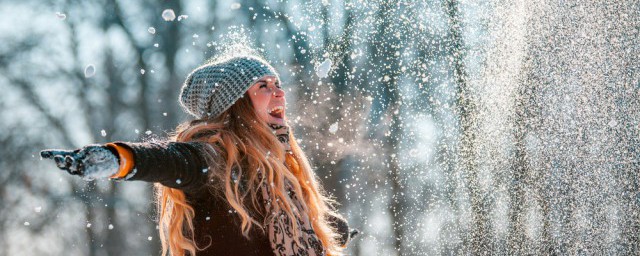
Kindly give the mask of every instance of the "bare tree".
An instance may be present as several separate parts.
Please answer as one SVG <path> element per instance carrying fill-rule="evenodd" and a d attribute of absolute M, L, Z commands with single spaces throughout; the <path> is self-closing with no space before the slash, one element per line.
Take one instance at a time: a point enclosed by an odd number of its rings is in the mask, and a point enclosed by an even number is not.
<path fill-rule="evenodd" d="M 449 27 L 449 38 L 446 44 L 451 53 L 453 63 L 452 68 L 456 91 L 456 113 L 459 119 L 460 135 L 460 140 L 458 152 L 461 160 L 459 170 L 466 179 L 471 205 L 471 228 L 469 238 L 464 240 L 465 245 L 465 250 L 472 253 L 480 253 L 488 251 L 490 244 L 488 240 L 490 230 L 486 204 L 479 182 L 477 162 L 475 152 L 477 116 L 476 115 L 476 102 L 474 98 L 473 92 L 468 85 L 468 76 L 465 68 L 464 59 L 466 53 L 462 35 L 462 30 L 463 26 L 458 2 L 454 0 L 448 0 L 443 2 L 444 8 L 449 19 L 448 23 Z"/>
<path fill-rule="evenodd" d="M 378 5 L 378 10 L 375 22 L 375 29 L 374 36 L 369 44 L 370 52 L 376 74 L 378 79 L 372 81 L 375 89 L 379 94 L 375 96 L 370 116 L 373 126 L 377 126 L 383 118 L 389 121 L 389 125 L 384 127 L 386 131 L 380 140 L 384 155 L 383 166 L 387 167 L 387 176 L 391 184 L 391 196 L 388 208 L 391 218 L 394 242 L 394 248 L 402 255 L 406 254 L 403 243 L 406 239 L 405 230 L 407 207 L 404 195 L 406 183 L 402 175 L 399 163 L 400 141 L 403 137 L 403 121 L 401 115 L 402 103 L 400 97 L 399 77 L 400 65 L 400 40 L 395 33 L 403 33 L 400 25 L 387 17 L 397 17 L 400 12 L 397 1 L 381 1 Z"/>

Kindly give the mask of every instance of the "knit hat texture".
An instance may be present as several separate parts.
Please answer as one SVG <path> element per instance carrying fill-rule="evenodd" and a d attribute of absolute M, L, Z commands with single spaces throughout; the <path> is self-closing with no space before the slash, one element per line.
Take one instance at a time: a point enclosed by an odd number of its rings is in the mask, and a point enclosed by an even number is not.
<path fill-rule="evenodd" d="M 228 58 L 203 65 L 197 68 L 189 74 L 181 89 L 179 98 L 180 104 L 185 111 L 198 119 L 212 117 L 216 117 L 229 108 L 254 84 L 262 77 L 266 75 L 275 76 L 279 81 L 279 76 L 273 67 L 263 59 L 259 57 L 247 55 Z"/>

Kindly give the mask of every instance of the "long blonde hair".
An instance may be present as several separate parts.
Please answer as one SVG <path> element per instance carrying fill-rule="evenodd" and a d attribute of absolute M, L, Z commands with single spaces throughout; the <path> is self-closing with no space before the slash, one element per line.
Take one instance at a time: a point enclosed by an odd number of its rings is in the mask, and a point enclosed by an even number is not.
<path fill-rule="evenodd" d="M 249 232 L 253 225 L 263 229 L 265 224 L 274 214 L 258 214 L 265 211 L 265 206 L 261 202 L 261 188 L 265 183 L 271 185 L 271 202 L 277 202 L 271 206 L 270 210 L 276 212 L 283 210 L 293 220 L 295 207 L 285 192 L 285 180 L 290 181 L 297 195 L 303 195 L 301 204 L 304 209 L 299 209 L 298 213 L 307 213 L 312 226 L 328 255 L 342 255 L 342 249 L 338 244 L 338 235 L 335 229 L 328 224 L 327 217 L 337 214 L 333 208 L 334 201 L 326 196 L 309 164 L 307 157 L 300 148 L 292 132 L 290 134 L 291 153 L 285 153 L 281 148 L 280 143 L 265 122 L 260 119 L 254 111 L 249 96 L 246 94 L 229 109 L 216 118 L 205 120 L 195 120 L 179 125 L 171 139 L 178 142 L 198 141 L 207 142 L 206 152 L 210 178 L 215 182 L 209 185 L 214 187 L 213 191 L 223 191 L 222 195 L 241 218 L 241 231 L 245 237 L 249 237 Z M 181 190 L 167 187 L 156 183 L 156 200 L 159 213 L 159 226 L 162 245 L 162 255 L 166 255 L 168 250 L 174 255 L 184 255 L 187 251 L 194 256 L 197 250 L 203 250 L 195 244 L 193 223 L 194 209 L 186 200 L 185 194 Z M 292 221 L 294 232 L 298 233 L 297 222 Z M 245 179 L 247 186 L 240 186 Z M 256 216 L 263 216 L 262 220 L 258 220 Z"/>

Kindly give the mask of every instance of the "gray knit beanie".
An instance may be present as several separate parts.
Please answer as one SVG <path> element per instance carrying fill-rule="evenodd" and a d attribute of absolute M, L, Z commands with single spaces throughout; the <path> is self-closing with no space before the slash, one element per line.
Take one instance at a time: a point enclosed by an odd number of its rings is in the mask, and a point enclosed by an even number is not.
<path fill-rule="evenodd" d="M 233 105 L 257 80 L 266 75 L 270 75 L 280 78 L 274 68 L 263 59 L 257 56 L 245 55 L 247 56 L 232 57 L 206 64 L 197 68 L 189 74 L 181 89 L 179 98 L 180 104 L 186 112 L 199 119 L 210 117 L 216 117 Z"/>

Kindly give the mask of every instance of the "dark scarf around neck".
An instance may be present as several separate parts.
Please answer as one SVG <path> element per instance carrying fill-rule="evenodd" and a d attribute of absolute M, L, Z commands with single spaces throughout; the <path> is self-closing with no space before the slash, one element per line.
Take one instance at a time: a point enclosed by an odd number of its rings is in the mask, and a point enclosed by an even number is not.
<path fill-rule="evenodd" d="M 279 213 L 275 213 L 267 224 L 268 230 L 268 234 L 274 254 L 280 256 L 292 256 L 296 255 L 317 256 L 324 256 L 326 253 L 319 238 L 317 236 L 313 228 L 310 220 L 301 203 L 302 198 L 297 195 L 293 189 L 292 185 L 287 181 L 285 187 L 288 193 L 285 194 L 296 209 L 294 213 L 295 220 L 290 219 L 286 213 L 281 209 Z M 291 153 L 291 148 L 289 141 L 289 126 L 285 125 L 269 124 L 275 135 L 281 143 L 286 153 Z M 268 202 L 272 201 L 268 195 L 271 189 L 267 186 L 262 187 L 263 193 L 263 199 Z M 292 231 L 293 225 L 293 221 L 295 221 L 298 227 L 297 238 Z M 267 212 L 272 211 L 267 208 Z"/>
<path fill-rule="evenodd" d="M 271 129 L 272 129 L 274 134 L 281 143 L 284 148 L 285 152 L 289 152 L 291 151 L 291 147 L 289 141 L 289 126 L 287 125 L 272 124 L 268 124 Z"/>

